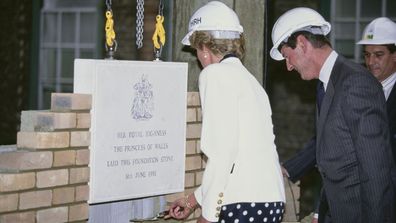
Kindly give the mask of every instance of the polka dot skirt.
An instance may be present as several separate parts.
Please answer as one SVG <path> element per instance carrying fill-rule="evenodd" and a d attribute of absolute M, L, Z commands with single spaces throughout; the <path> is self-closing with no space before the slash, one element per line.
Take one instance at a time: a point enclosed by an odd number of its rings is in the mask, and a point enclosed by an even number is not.
<path fill-rule="evenodd" d="M 230 204 L 222 206 L 219 218 L 219 223 L 245 223 L 258 222 L 281 223 L 284 211 L 284 202 L 269 202 L 267 203 L 242 203 Z"/>

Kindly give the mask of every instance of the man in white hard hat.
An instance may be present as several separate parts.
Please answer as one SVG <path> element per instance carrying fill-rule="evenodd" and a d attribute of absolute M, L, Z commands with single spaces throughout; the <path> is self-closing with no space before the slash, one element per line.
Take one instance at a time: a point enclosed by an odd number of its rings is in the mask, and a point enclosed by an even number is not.
<path fill-rule="evenodd" d="M 369 70 L 382 84 L 386 100 L 390 131 L 392 148 L 394 160 L 396 163 L 396 89 L 395 85 L 396 79 L 396 23 L 385 17 L 382 17 L 375 19 L 367 25 L 363 33 L 362 40 L 356 43 L 363 46 L 364 57 L 366 66 Z"/>
<path fill-rule="evenodd" d="M 325 36 L 330 32 L 331 26 L 320 14 L 310 8 L 295 8 L 284 13 L 276 22 L 272 31 L 273 47 L 270 52 L 271 57 L 276 60 L 285 60 L 288 71 L 297 70 L 303 80 L 319 79 L 317 98 L 317 123 L 316 138 L 311 141 L 312 145 L 307 147 L 304 153 L 306 157 L 297 156 L 295 168 L 306 165 L 300 161 L 306 160 L 310 163 L 316 163 L 322 178 L 323 186 L 319 211 L 319 222 L 324 222 L 325 216 L 330 216 L 331 222 L 342 223 L 377 222 L 393 222 L 393 212 L 394 194 L 392 182 L 389 176 L 395 171 L 389 139 L 389 131 L 385 103 L 385 98 L 380 84 L 365 68 L 346 59 L 336 53 Z M 286 169 L 290 173 L 291 169 Z"/>

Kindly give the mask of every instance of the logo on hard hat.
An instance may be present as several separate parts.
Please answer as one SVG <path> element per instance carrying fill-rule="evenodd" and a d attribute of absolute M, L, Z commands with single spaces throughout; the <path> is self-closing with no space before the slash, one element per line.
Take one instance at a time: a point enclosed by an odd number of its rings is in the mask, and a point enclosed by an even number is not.
<path fill-rule="evenodd" d="M 197 18 L 195 18 L 190 22 L 190 26 L 194 26 L 201 23 L 201 17 Z"/>
<path fill-rule="evenodd" d="M 370 35 L 366 35 L 365 38 L 366 39 L 373 39 L 374 35 L 372 34 L 368 34 Z"/>

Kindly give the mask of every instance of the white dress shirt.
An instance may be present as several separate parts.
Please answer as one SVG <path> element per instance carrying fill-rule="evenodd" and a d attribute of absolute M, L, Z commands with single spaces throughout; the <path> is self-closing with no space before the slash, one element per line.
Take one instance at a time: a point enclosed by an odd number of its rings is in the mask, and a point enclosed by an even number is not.
<path fill-rule="evenodd" d="M 385 96 L 386 100 L 387 100 L 395 84 L 396 80 L 396 73 L 393 73 L 393 74 L 381 82 Z"/>
<path fill-rule="evenodd" d="M 325 91 L 326 91 L 330 76 L 336 60 L 338 56 L 337 52 L 333 50 L 326 60 L 321 69 L 319 75 L 319 80 L 323 82 L 324 87 Z"/>

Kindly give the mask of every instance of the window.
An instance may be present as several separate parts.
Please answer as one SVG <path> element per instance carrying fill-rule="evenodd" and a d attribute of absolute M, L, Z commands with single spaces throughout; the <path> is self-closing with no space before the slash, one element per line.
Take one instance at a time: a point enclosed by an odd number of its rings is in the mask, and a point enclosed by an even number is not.
<path fill-rule="evenodd" d="M 99 14 L 99 0 L 44 0 L 40 18 L 40 38 L 38 86 L 38 105 L 39 109 L 46 109 L 50 107 L 50 96 L 52 92 L 73 92 L 73 68 L 75 58 L 99 58 L 98 36 Z"/>
<path fill-rule="evenodd" d="M 371 22 L 375 18 L 384 16 L 396 21 L 396 0 L 380 0 L 376 1 L 370 0 L 331 0 L 331 18 L 332 30 L 330 37 L 333 46 L 335 50 L 346 57 L 354 60 L 359 63 L 363 63 L 362 48 L 355 43 L 361 39 L 362 33 L 367 24 Z"/>

